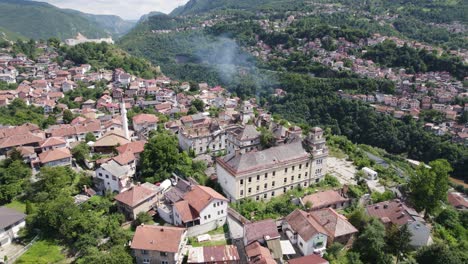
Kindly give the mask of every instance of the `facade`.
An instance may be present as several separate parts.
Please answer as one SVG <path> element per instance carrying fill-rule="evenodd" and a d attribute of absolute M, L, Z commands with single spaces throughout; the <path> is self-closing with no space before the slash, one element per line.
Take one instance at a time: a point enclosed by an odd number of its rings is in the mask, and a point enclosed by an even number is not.
<path fill-rule="evenodd" d="M 137 227 L 137 228 L 130 246 L 136 259 L 136 264 L 178 264 L 182 263 L 183 255 L 181 252 L 186 243 L 187 232 L 184 228 L 160 226 L 147 226 L 143 225 Z"/>
<path fill-rule="evenodd" d="M 14 239 L 18 237 L 18 233 L 21 228 L 25 227 L 26 223 L 25 224 L 25 219 L 26 215 L 17 211 L 16 210 L 4 207 L 0 207 L 0 248 L 5 245 L 10 244 Z"/>
<path fill-rule="evenodd" d="M 216 165 L 218 180 L 228 198 L 232 201 L 248 198 L 256 200 L 267 200 L 299 186 L 306 187 L 323 179 L 326 172 L 326 158 L 328 155 L 328 150 L 325 145 L 325 138 L 323 138 L 323 130 L 316 128 L 303 143 L 299 141 L 274 147 L 260 151 L 252 151 L 244 153 L 237 153 L 233 156 L 229 155 L 217 159 Z"/>
<path fill-rule="evenodd" d="M 194 127 L 182 126 L 179 128 L 178 135 L 179 147 L 186 151 L 192 150 L 196 155 L 198 155 L 211 152 L 215 153 L 226 149 L 226 139 L 227 131 L 223 129 L 216 124 L 212 123 L 212 124 L 203 125 Z"/>

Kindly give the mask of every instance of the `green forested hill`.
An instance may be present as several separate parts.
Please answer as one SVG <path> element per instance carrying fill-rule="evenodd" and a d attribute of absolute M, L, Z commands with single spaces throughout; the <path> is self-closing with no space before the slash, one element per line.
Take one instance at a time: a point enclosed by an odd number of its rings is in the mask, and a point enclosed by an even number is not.
<path fill-rule="evenodd" d="M 63 10 L 72 13 L 77 14 L 86 18 L 90 21 L 98 25 L 102 29 L 113 36 L 118 37 L 127 33 L 135 26 L 136 22 L 132 21 L 128 21 L 123 19 L 118 16 L 114 15 L 97 15 L 84 13 L 74 10 Z"/>
<path fill-rule="evenodd" d="M 22 0 L 0 0 L 0 27 L 6 31 L 20 35 L 27 38 L 42 39 L 46 39 L 52 37 L 57 37 L 64 39 L 74 37 L 78 32 L 90 38 L 105 37 L 119 33 L 123 34 L 131 28 L 126 22 L 117 17 L 111 16 L 97 16 L 85 14 L 75 11 L 61 9 L 47 3 Z M 118 26 L 117 30 L 108 30 L 114 28 Z"/>
<path fill-rule="evenodd" d="M 305 6 L 306 1 L 300 0 L 235 0 L 237 1 L 229 0 L 190 0 L 186 5 L 175 9 L 171 14 L 173 16 L 190 15 L 194 15 L 207 12 L 214 11 L 234 9 L 241 10 L 251 11 L 274 10 L 278 11 L 282 10 L 286 8 L 290 10 L 294 8 L 298 9 Z"/>

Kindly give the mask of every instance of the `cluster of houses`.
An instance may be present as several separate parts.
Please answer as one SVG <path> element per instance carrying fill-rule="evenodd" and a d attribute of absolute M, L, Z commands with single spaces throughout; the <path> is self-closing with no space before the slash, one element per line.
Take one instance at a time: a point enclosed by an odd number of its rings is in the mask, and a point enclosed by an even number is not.
<path fill-rule="evenodd" d="M 188 254 L 188 263 L 276 263 L 285 259 L 292 264 L 308 263 L 312 264 L 327 263 L 322 257 L 328 246 L 336 241 L 349 246 L 358 230 L 338 211 L 349 206 L 353 201 L 347 194 L 346 189 L 322 191 L 306 195 L 297 201 L 298 209 L 281 219 L 269 219 L 258 221 L 245 219 L 229 207 L 229 203 L 249 199 L 256 201 L 267 201 L 295 188 L 306 188 L 323 180 L 327 172 L 327 158 L 329 154 L 323 129 L 316 127 L 304 132 L 300 127 L 280 124 L 267 112 L 259 107 L 255 99 L 242 100 L 233 96 L 220 86 L 212 87 L 205 83 L 198 84 L 199 93 L 183 93 L 191 89 L 190 84 L 177 82 L 165 77 L 149 80 L 138 78 L 120 69 L 112 71 L 91 69 L 89 65 L 75 65 L 70 62 L 64 68 L 53 62 L 52 57 L 57 55 L 53 49 L 43 45 L 42 62 L 35 62 L 20 55 L 0 54 L 0 66 L 12 72 L 11 65 L 20 65 L 29 75 L 26 81 L 16 74 L 15 82 L 21 82 L 16 91 L 1 91 L 6 106 L 16 97 L 30 104 L 43 105 L 45 114 L 53 111 L 61 113 L 68 107 L 59 103 L 64 94 L 76 88 L 77 81 L 88 84 L 88 89 L 95 89 L 92 82 L 105 80 L 108 89 L 98 98 L 73 98 L 79 108 L 68 109 L 77 116 L 67 124 L 60 118 L 56 124 L 43 129 L 33 124 L 0 127 L 0 155 L 8 156 L 13 151 L 19 151 L 25 162 L 37 171 L 44 166 L 76 166 L 71 150 L 81 144 L 86 144 L 91 150 L 91 154 L 101 158 L 94 160 L 84 160 L 81 166 L 93 172 L 93 186 L 84 186 L 82 194 L 75 196 L 76 204 L 85 202 L 93 195 L 114 192 L 116 205 L 129 221 L 135 220 L 140 213 L 147 213 L 162 220 L 165 225 L 142 225 L 137 227 L 130 245 L 138 264 L 160 263 L 169 264 L 182 263 L 184 256 Z M 202 186 L 193 179 L 174 176 L 161 182 L 138 183 L 138 165 L 151 131 L 159 127 L 176 134 L 180 148 L 207 162 L 208 166 L 206 174 L 221 187 L 223 194 L 209 187 Z M 386 225 L 407 225 L 413 235 L 412 245 L 417 247 L 431 243 L 430 229 L 418 214 L 399 200 L 395 200 L 367 206 L 366 213 L 379 219 Z M 202 236 L 227 224 L 230 217 L 243 229 L 235 245 L 196 247 L 187 245 L 187 239 Z M 24 224 L 25 215 L 5 208 L 0 208 L 0 245 L 10 243 Z M 187 115 L 195 101 L 203 102 L 203 112 Z M 268 131 L 273 137 L 269 147 L 262 142 L 262 131 Z M 139 113 L 129 117 L 129 109 L 137 109 Z M 286 93 L 277 88 L 275 95 L 282 96 Z M 162 116 L 169 117 L 169 121 L 161 124 Z M 216 114 L 209 113 L 208 109 L 219 109 Z"/>

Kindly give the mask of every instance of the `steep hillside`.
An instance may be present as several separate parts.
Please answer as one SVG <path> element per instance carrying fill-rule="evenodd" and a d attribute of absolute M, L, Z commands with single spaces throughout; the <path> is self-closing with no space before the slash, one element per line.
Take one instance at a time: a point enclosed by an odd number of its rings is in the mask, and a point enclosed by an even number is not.
<path fill-rule="evenodd" d="M 84 13 L 74 10 L 63 10 L 65 11 L 73 13 L 81 16 L 98 25 L 102 29 L 106 31 L 109 34 L 115 37 L 119 37 L 127 33 L 135 26 L 136 22 L 134 21 L 128 21 L 123 19 L 118 16 L 112 15 L 97 15 Z"/>
<path fill-rule="evenodd" d="M 21 0 L 0 0 L 0 26 L 6 30 L 23 36 L 28 38 L 41 39 L 45 39 L 51 37 L 58 37 L 62 39 L 73 37 L 79 32 L 88 37 L 92 38 L 101 37 L 105 37 L 110 35 L 96 23 L 78 14 L 69 12 L 46 3 Z"/>
<path fill-rule="evenodd" d="M 186 5 L 175 9 L 171 14 L 173 16 L 194 15 L 208 12 L 213 11 L 228 10 L 232 9 L 249 11 L 253 11 L 274 10 L 278 11 L 282 10 L 286 8 L 290 10 L 295 7 L 299 8 L 299 7 L 303 6 L 306 1 L 300 0 L 235 0 L 237 1 L 229 0 L 190 0 Z"/>

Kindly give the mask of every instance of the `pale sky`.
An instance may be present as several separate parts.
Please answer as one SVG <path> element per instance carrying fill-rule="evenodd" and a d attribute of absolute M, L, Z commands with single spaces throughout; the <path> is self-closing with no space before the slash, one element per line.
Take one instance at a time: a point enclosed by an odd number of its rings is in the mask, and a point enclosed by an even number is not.
<path fill-rule="evenodd" d="M 131 19 L 135 20 L 140 18 L 143 15 L 153 11 L 158 11 L 166 13 L 170 13 L 173 9 L 186 3 L 189 0 L 36 0 L 39 1 L 44 1 L 61 8 L 67 8 L 93 14 L 108 14 L 117 15 L 125 19 Z"/>

